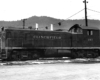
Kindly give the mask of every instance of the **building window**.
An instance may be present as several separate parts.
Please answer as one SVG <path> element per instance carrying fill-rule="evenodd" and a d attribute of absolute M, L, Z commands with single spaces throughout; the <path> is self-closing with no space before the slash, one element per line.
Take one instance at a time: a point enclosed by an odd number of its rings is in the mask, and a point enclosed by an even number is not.
<path fill-rule="evenodd" d="M 93 31 L 92 30 L 88 30 L 87 33 L 87 35 L 93 35 Z"/>

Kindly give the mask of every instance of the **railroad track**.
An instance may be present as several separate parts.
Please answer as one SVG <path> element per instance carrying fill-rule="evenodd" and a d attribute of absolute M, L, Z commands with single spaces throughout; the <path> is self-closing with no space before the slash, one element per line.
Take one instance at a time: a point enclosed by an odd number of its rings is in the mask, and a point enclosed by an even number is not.
<path fill-rule="evenodd" d="M 0 66 L 9 65 L 27 65 L 40 64 L 53 64 L 66 63 L 80 63 L 84 64 L 85 62 L 85 64 L 94 63 L 100 63 L 100 59 L 59 59 L 47 58 L 49 59 L 45 58 L 47 59 L 34 60 L 22 61 L 8 61 L 2 62 L 1 60 L 0 65 Z"/>

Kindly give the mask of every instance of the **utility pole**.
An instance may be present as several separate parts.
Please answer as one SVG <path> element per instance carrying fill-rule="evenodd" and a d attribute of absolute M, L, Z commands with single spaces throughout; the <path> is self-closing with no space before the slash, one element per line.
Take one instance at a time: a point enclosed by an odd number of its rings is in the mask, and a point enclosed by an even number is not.
<path fill-rule="evenodd" d="M 25 27 L 25 21 L 28 19 L 24 19 L 22 20 L 23 22 L 23 30 Z"/>
<path fill-rule="evenodd" d="M 85 0 L 83 2 L 85 5 L 85 25 L 88 26 L 88 22 L 87 15 L 87 3 L 89 3 Z"/>

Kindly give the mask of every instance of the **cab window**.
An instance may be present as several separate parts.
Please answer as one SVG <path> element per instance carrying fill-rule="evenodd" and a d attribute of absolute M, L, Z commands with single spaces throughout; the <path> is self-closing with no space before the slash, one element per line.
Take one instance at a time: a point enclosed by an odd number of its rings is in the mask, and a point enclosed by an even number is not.
<path fill-rule="evenodd" d="M 93 31 L 92 30 L 88 30 L 87 33 L 87 35 L 93 35 Z"/>

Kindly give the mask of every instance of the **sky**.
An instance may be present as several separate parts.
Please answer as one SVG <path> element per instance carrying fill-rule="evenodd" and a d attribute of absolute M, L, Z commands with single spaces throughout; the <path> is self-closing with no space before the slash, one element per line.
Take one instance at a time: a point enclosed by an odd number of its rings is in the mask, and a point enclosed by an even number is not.
<path fill-rule="evenodd" d="M 13 21 L 20 20 L 26 18 L 28 18 L 34 16 L 46 16 L 55 18 L 60 19 L 84 19 L 84 10 L 79 13 L 76 15 L 72 17 L 69 16 L 71 16 L 83 9 L 84 9 L 84 5 L 83 1 L 85 0 L 0 0 L 0 21 L 2 20 L 7 21 L 11 21 L 15 20 Z M 98 11 L 98 13 L 93 11 L 87 10 L 89 20 L 90 19 L 99 19 L 100 21 L 100 0 L 86 0 L 88 1 L 87 6 L 88 9 L 92 9 L 93 10 Z"/>

